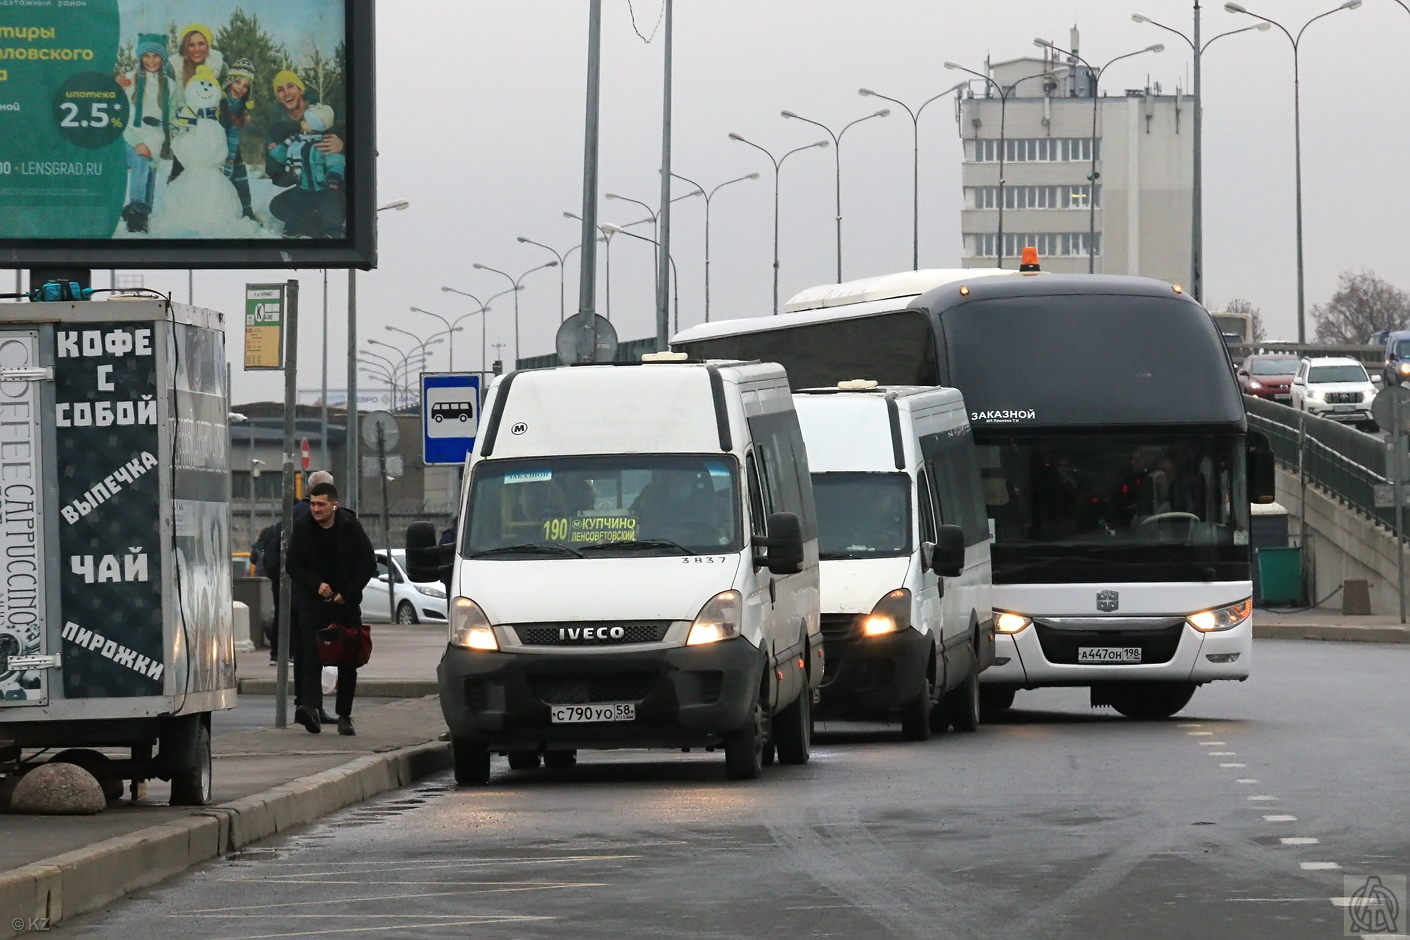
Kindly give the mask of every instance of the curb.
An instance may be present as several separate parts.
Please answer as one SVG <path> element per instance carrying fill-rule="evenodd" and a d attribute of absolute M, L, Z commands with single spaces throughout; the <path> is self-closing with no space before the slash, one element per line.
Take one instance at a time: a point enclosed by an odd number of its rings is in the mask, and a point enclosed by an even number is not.
<path fill-rule="evenodd" d="M 1403 644 L 1410 643 L 1410 627 L 1396 625 L 1368 626 L 1301 624 L 1280 624 L 1258 623 L 1256 619 L 1252 630 L 1254 639 L 1272 639 Z"/>
<path fill-rule="evenodd" d="M 360 679 L 357 684 L 357 695 L 362 697 L 383 698 L 420 698 L 439 694 L 438 685 L 435 679 Z M 238 693 L 246 695 L 276 695 L 276 680 L 269 678 L 242 678 L 237 681 Z M 291 676 L 289 687 L 291 696 L 293 684 Z"/>
<path fill-rule="evenodd" d="M 226 804 L 208 807 L 180 820 L 143 829 L 0 874 L 0 940 L 20 935 L 14 924 L 42 918 L 51 927 L 68 918 L 96 910 L 132 892 L 159 883 L 191 867 L 293 827 L 310 823 L 325 815 L 407 785 L 452 765 L 448 744 L 431 742 L 386 753 L 358 758 L 343 765 Z"/>

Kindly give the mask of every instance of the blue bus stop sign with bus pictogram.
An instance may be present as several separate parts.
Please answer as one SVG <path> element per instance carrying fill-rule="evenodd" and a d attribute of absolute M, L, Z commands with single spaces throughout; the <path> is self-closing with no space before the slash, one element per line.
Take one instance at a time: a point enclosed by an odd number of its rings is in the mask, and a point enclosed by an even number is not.
<path fill-rule="evenodd" d="M 422 373 L 421 379 L 422 422 L 423 426 L 423 458 L 426 465 L 462 465 L 473 449 L 479 422 L 481 380 L 479 375 L 463 373 Z"/>

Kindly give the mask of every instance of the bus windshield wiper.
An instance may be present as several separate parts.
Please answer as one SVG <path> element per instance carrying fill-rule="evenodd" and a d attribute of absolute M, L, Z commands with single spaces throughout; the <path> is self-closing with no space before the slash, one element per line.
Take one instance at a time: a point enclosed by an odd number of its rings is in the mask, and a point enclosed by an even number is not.
<path fill-rule="evenodd" d="M 513 545 L 496 547 L 472 553 L 465 557 L 472 558 L 482 558 L 505 554 L 534 554 L 563 555 L 582 558 L 581 552 L 569 547 L 552 543 L 523 543 Z"/>
<path fill-rule="evenodd" d="M 672 540 L 660 538 L 638 539 L 616 541 L 606 540 L 584 546 L 580 549 L 585 552 L 597 550 L 622 548 L 630 550 L 647 549 L 675 549 L 687 555 L 694 555 L 698 553 Z"/>

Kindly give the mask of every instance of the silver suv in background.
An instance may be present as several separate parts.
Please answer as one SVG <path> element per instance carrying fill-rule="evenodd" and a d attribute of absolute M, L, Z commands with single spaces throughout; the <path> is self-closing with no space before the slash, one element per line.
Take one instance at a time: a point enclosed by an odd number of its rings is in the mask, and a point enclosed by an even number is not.
<path fill-rule="evenodd" d="M 1377 427 L 1371 416 L 1371 403 L 1377 391 L 1363 364 L 1354 359 L 1341 357 L 1305 358 L 1300 362 L 1291 387 L 1293 407 L 1317 416 L 1352 424 L 1363 430 L 1374 431 Z"/>

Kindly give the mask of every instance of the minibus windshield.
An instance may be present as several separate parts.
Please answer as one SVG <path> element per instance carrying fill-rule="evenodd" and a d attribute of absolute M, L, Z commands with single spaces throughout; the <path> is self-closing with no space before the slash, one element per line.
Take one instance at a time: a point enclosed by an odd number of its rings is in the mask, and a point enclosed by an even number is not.
<path fill-rule="evenodd" d="M 910 478 L 904 473 L 849 472 L 845 473 L 816 473 L 811 476 L 818 518 L 819 560 L 851 559 L 906 556 L 911 553 Z"/>
<path fill-rule="evenodd" d="M 463 557 L 521 559 L 557 557 L 584 558 L 653 554 L 734 553 L 742 549 L 736 461 L 727 455 L 621 455 L 491 460 L 476 464 L 461 544 Z"/>

